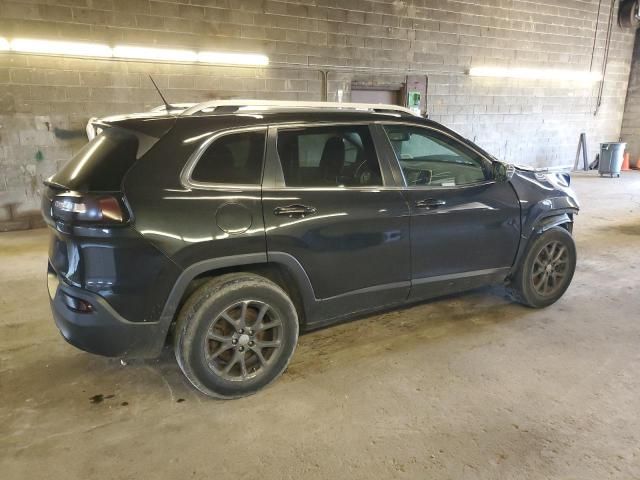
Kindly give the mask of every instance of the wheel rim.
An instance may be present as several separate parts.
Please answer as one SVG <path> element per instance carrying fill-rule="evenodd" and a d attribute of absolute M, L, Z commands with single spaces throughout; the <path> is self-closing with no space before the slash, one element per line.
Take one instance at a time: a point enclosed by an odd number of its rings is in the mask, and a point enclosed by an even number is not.
<path fill-rule="evenodd" d="M 558 241 L 553 241 L 542 247 L 534 261 L 531 276 L 532 285 L 537 294 L 545 297 L 552 296 L 558 292 L 562 287 L 567 276 L 569 264 L 569 252 L 566 246 Z"/>
<path fill-rule="evenodd" d="M 246 300 L 233 304 L 227 308 L 210 323 L 204 342 L 204 353 L 208 367 L 217 375 L 225 379 L 233 381 L 243 381 L 254 378 L 264 372 L 276 361 L 283 347 L 283 325 L 280 316 L 271 306 L 263 302 L 254 300 Z"/>

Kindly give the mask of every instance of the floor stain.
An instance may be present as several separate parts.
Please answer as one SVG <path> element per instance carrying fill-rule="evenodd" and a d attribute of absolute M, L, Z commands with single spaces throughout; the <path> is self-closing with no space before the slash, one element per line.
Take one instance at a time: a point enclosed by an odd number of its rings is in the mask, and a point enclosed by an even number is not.
<path fill-rule="evenodd" d="M 110 399 L 115 397 L 115 395 L 113 394 L 106 395 L 106 396 L 102 394 L 96 394 L 89 398 L 90 402 L 93 404 L 97 404 L 101 403 L 106 399 Z"/>
<path fill-rule="evenodd" d="M 627 235 L 631 235 L 640 236 L 640 224 L 630 224 L 626 225 L 620 225 L 614 228 L 617 230 L 621 233 Z"/>

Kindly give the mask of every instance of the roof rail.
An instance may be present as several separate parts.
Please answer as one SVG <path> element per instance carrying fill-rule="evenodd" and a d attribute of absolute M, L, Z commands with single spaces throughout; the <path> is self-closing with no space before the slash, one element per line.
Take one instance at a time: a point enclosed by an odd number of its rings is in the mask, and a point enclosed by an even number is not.
<path fill-rule="evenodd" d="M 197 105 L 197 103 L 177 103 L 175 104 L 170 104 L 170 108 L 169 113 L 179 113 L 193 106 Z M 158 106 L 151 109 L 150 112 L 167 112 L 167 106 L 163 104 Z"/>
<path fill-rule="evenodd" d="M 241 111 L 247 111 L 264 110 L 270 108 L 278 107 L 294 109 L 334 109 L 364 111 L 387 112 L 393 112 L 417 116 L 421 115 L 405 107 L 387 104 L 347 103 L 308 101 L 285 101 L 263 100 L 253 100 L 235 99 L 233 100 L 216 100 L 200 103 L 189 107 L 182 111 L 181 115 L 186 116 L 193 115 L 202 112 L 213 112 L 218 109 L 226 113 Z"/>

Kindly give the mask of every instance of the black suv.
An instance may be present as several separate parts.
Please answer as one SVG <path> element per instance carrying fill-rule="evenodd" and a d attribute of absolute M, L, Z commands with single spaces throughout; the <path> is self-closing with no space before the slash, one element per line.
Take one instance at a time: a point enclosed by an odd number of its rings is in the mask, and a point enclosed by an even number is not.
<path fill-rule="evenodd" d="M 502 282 L 516 300 L 534 308 L 553 304 L 566 291 L 575 270 L 576 252 L 571 234 L 573 218 L 579 207 L 566 174 L 527 170 L 502 163 L 474 144 L 441 125 L 392 106 L 282 102 L 223 102 L 202 103 L 177 113 L 156 112 L 103 119 L 95 124 L 100 133 L 47 182 L 41 210 L 51 230 L 48 283 L 54 319 L 64 338 L 81 349 L 106 356 L 147 358 L 159 355 L 168 338 L 173 339 L 178 364 L 195 387 L 206 394 L 227 399 L 253 393 L 278 377 L 291 359 L 300 332 L 352 316 Z"/>

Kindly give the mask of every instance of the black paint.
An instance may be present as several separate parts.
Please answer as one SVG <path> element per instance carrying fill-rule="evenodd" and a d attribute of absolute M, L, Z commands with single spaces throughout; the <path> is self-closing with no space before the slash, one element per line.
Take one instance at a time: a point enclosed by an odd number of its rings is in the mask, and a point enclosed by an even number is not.
<path fill-rule="evenodd" d="M 153 137 L 139 159 L 129 155 L 130 163 L 110 179 L 129 211 L 130 222 L 116 227 L 58 222 L 51 218 L 51 201 L 68 186 L 63 178 L 44 192 L 42 210 L 52 232 L 48 273 L 60 280 L 52 304 L 55 320 L 68 341 L 86 351 L 117 357 L 154 357 L 160 354 L 169 329 L 192 279 L 213 270 L 276 267 L 287 285 L 295 287 L 303 328 L 310 328 L 358 314 L 504 280 L 515 269 L 535 229 L 551 217 L 565 216 L 569 223 L 579 207 L 573 191 L 547 176 L 517 168 L 511 176 L 489 174 L 485 182 L 463 187 L 407 187 L 391 145 L 379 122 L 408 124 L 441 133 L 463 148 L 475 150 L 489 165 L 505 167 L 479 147 L 436 122 L 412 116 L 348 111 L 265 111 L 258 115 L 219 114 L 171 117 L 125 118 L 111 121 L 119 129 L 134 132 L 141 146 L 147 136 Z M 346 123 L 369 127 L 384 187 L 323 188 L 286 188 L 277 148 L 278 128 L 294 127 Z M 201 187 L 183 184 L 182 172 L 190 157 L 205 140 L 222 129 L 256 126 L 267 128 L 262 185 Z M 315 208 L 307 217 L 274 215 L 275 208 L 296 204 Z M 90 314 L 69 311 L 61 293 L 88 301 L 94 308 Z M 421 201 L 443 200 L 438 208 L 420 208 Z M 92 404 L 107 398 L 97 394 Z"/>

